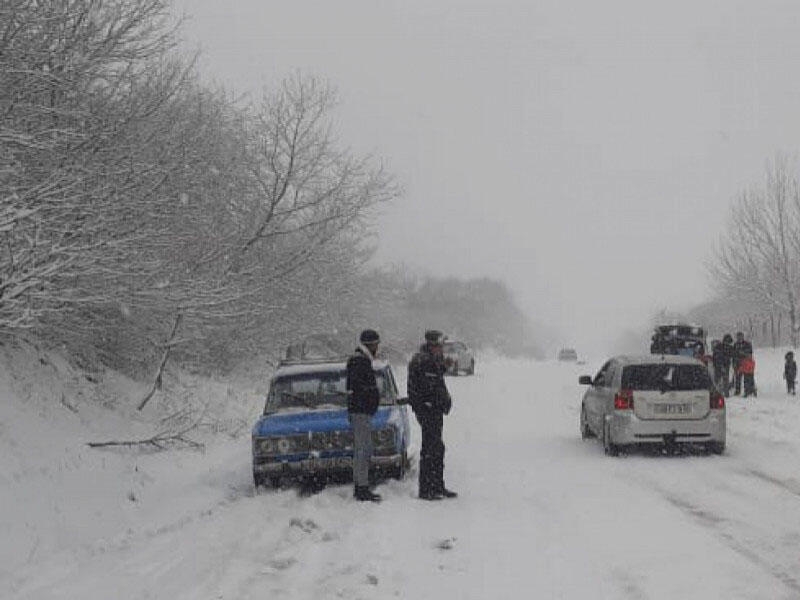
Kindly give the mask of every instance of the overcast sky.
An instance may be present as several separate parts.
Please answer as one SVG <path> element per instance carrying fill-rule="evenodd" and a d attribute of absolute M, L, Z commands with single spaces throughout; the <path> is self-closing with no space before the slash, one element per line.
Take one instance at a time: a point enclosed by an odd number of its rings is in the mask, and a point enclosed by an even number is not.
<path fill-rule="evenodd" d="M 795 0 L 550 1 L 470 0 L 334 0 L 271 2 L 267 0 L 175 0 L 190 18 L 183 32 L 188 47 L 201 49 L 200 71 L 240 93 L 257 92 L 297 70 L 325 77 L 338 87 L 342 103 L 336 116 L 343 141 L 357 150 L 383 156 L 406 190 L 404 197 L 381 213 L 379 260 L 404 262 L 436 275 L 491 276 L 506 280 L 529 315 L 562 331 L 558 342 L 601 353 L 621 329 L 639 327 L 658 308 L 679 309 L 703 301 L 710 293 L 704 263 L 724 229 L 731 200 L 740 190 L 761 180 L 766 162 L 779 151 L 795 157 L 800 135 L 800 3 Z"/>

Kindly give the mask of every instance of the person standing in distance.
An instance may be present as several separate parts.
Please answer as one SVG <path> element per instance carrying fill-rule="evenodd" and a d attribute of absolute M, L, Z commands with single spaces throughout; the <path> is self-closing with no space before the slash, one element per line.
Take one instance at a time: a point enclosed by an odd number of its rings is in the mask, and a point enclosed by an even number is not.
<path fill-rule="evenodd" d="M 795 395 L 795 389 L 797 374 L 797 364 L 794 360 L 794 352 L 790 351 L 785 354 L 784 380 L 786 380 L 787 390 L 787 394 Z"/>
<path fill-rule="evenodd" d="M 752 356 L 753 352 L 753 347 L 751 343 L 745 339 L 744 333 L 740 331 L 736 333 L 736 340 L 733 345 L 734 357 L 734 395 L 740 395 L 742 387 L 743 373 L 740 363 L 748 356 Z"/>
<path fill-rule="evenodd" d="M 457 493 L 445 488 L 443 477 L 445 446 L 442 438 L 443 416 L 450 412 L 452 402 L 444 380 L 443 333 L 434 329 L 425 332 L 425 342 L 411 360 L 408 366 L 407 388 L 409 401 L 421 429 L 420 469 L 419 474 L 419 498 L 425 500 L 437 500 L 456 497 Z"/>
<path fill-rule="evenodd" d="M 729 334 L 724 334 L 722 342 L 722 349 L 724 365 L 725 388 L 723 393 L 726 397 L 730 395 L 731 388 L 733 383 L 732 376 L 735 380 L 735 374 L 731 373 L 731 371 L 735 366 L 735 351 L 733 341 L 733 337 Z"/>
<path fill-rule="evenodd" d="M 377 353 L 380 338 L 376 330 L 366 329 L 360 334 L 358 347 L 347 362 L 346 373 L 346 387 L 348 395 L 348 415 L 354 437 L 353 475 L 354 485 L 354 496 L 355 500 L 380 502 L 381 496 L 372 492 L 369 486 L 369 469 L 373 451 L 372 434 L 372 418 L 378 409 L 380 396 L 373 367 L 373 361 Z"/>

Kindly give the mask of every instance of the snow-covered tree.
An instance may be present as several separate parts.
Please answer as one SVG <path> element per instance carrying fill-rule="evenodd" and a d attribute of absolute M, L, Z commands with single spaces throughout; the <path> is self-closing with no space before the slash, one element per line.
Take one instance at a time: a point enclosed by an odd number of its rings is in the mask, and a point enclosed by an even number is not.
<path fill-rule="evenodd" d="M 47 2 L 9 1 L 0 6 L 0 191 L 0 330 L 35 326 L 40 320 L 70 311 L 85 302 L 96 300 L 97 288 L 83 282 L 104 276 L 107 268 L 126 254 L 141 232 L 139 217 L 152 211 L 146 200 L 163 171 L 159 166 L 137 160 L 139 148 L 124 144 L 181 85 L 184 67 L 165 59 L 173 43 L 166 5 L 162 0 L 54 0 Z M 142 202 L 128 202 L 131 196 Z"/>
<path fill-rule="evenodd" d="M 734 300 L 760 304 L 768 310 L 774 310 L 787 314 L 791 333 L 791 344 L 796 347 L 800 330 L 800 307 L 798 303 L 800 292 L 800 185 L 786 158 L 778 158 L 769 165 L 763 186 L 743 192 L 736 201 L 731 210 L 730 226 L 719 244 L 714 261 L 709 265 L 711 274 L 723 295 Z"/>

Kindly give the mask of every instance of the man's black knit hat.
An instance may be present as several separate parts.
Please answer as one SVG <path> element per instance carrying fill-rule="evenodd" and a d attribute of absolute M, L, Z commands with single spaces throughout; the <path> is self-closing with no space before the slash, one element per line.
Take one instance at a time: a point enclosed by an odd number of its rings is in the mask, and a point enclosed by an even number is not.
<path fill-rule="evenodd" d="M 376 330 L 370 329 L 366 329 L 361 332 L 359 340 L 362 343 L 366 344 L 379 343 L 380 339 L 379 335 Z"/>
<path fill-rule="evenodd" d="M 425 338 L 426 342 L 439 345 L 443 343 L 444 336 L 442 332 L 437 330 L 427 330 L 425 333 Z"/>

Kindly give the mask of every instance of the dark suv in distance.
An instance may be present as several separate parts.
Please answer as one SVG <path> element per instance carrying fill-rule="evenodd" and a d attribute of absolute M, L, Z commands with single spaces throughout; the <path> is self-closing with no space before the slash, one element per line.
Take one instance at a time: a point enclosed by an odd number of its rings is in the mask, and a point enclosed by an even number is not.
<path fill-rule="evenodd" d="M 651 339 L 650 354 L 659 354 L 693 356 L 699 343 L 705 351 L 707 347 L 705 328 L 693 325 L 678 324 L 674 325 L 662 325 L 655 327 Z"/>

